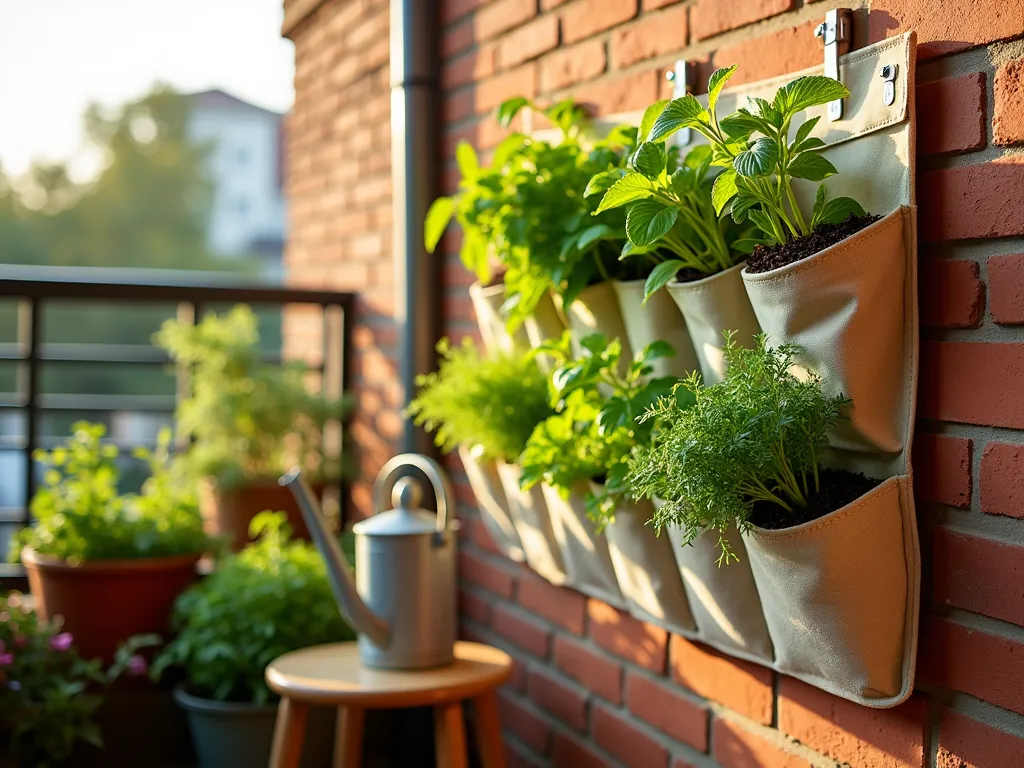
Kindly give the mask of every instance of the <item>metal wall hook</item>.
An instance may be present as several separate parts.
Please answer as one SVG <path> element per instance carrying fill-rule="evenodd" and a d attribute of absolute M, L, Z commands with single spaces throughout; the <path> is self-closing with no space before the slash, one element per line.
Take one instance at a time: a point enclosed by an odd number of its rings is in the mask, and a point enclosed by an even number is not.
<path fill-rule="evenodd" d="M 825 21 L 816 28 L 814 33 L 816 37 L 822 38 L 824 43 L 824 75 L 841 81 L 839 70 L 839 57 L 850 50 L 853 36 L 852 32 L 853 18 L 852 10 L 845 8 L 837 8 L 826 12 Z M 828 118 L 832 121 L 837 121 L 843 118 L 843 103 L 841 99 L 828 103 L 827 108 Z"/>
<path fill-rule="evenodd" d="M 673 99 L 680 98 L 695 91 L 698 68 L 696 64 L 682 59 L 676 61 L 674 68 L 665 73 L 666 79 L 673 84 Z M 688 127 L 678 131 L 675 135 L 677 144 L 684 147 L 691 142 L 691 131 Z"/>

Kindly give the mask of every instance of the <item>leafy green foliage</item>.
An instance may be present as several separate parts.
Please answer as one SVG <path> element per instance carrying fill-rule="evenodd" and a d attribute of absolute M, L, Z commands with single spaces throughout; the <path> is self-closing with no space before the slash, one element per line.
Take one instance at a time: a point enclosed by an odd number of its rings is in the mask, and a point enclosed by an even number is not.
<path fill-rule="evenodd" d="M 712 165 L 727 168 L 715 181 L 713 196 L 716 211 L 729 210 L 735 222 L 749 220 L 762 232 L 761 243 L 780 244 L 808 234 L 820 223 L 838 223 L 850 215 L 864 215 L 863 208 L 851 198 L 838 198 L 827 203 L 823 187 L 819 187 L 810 221 L 806 220 L 793 192 L 792 179 L 820 182 L 837 172 L 834 166 L 819 153 L 825 142 L 809 135 L 820 118 L 815 117 L 802 123 L 790 141 L 792 121 L 804 110 L 849 96 L 847 89 L 839 81 L 823 76 L 804 76 L 779 88 L 772 101 L 752 99 L 750 105 L 718 121 L 716 106 L 719 93 L 736 69 L 736 65 L 714 72 L 709 82 L 709 107 L 705 110 L 692 95 L 669 102 L 652 123 L 650 141 L 662 140 L 683 128 L 693 128 L 709 139 L 713 152 Z"/>
<path fill-rule="evenodd" d="M 456 195 L 435 200 L 427 214 L 424 229 L 425 247 L 432 253 L 451 220 L 455 218 L 464 233 L 460 255 L 464 265 L 486 284 L 493 278 L 492 264 L 496 260 L 505 271 L 506 307 L 513 328 L 529 315 L 543 295 L 550 291 L 560 294 L 568 305 L 586 285 L 612 278 L 641 276 L 632 265 L 619 264 L 618 257 L 626 240 L 624 211 L 608 211 L 593 217 L 598 199 L 585 196 L 584 191 L 595 176 L 606 189 L 625 172 L 625 160 L 635 147 L 635 131 L 623 128 L 613 130 L 605 140 L 589 143 L 581 132 L 586 120 L 581 109 L 568 100 L 541 111 L 563 134 L 559 143 L 536 140 L 517 132 L 500 143 L 489 166 L 481 167 L 470 145 L 462 143 L 456 153 L 462 177 Z M 528 99 L 516 98 L 503 103 L 498 111 L 499 122 L 506 127 L 523 107 L 534 106 Z"/>
<path fill-rule="evenodd" d="M 558 366 L 553 372 L 551 382 L 551 401 L 557 412 L 534 428 L 521 459 L 523 488 L 528 488 L 543 480 L 567 496 L 580 481 L 596 480 L 605 484 L 601 496 L 587 495 L 588 513 L 602 525 L 612 519 L 617 502 L 628 490 L 625 483 L 629 457 L 636 447 L 650 440 L 651 425 L 638 424 L 637 419 L 660 398 L 669 394 L 675 381 L 672 377 L 650 379 L 653 360 L 676 354 L 666 342 L 654 342 L 639 353 L 623 373 L 619 373 L 621 342 L 617 339 L 609 342 L 603 334 L 591 334 L 580 341 L 586 353 L 573 360 L 568 332 L 561 339 L 542 346 L 538 351 L 552 357 Z"/>
<path fill-rule="evenodd" d="M 103 701 L 102 690 L 126 672 L 136 675 L 145 673 L 146 662 L 136 651 L 160 642 L 157 636 L 134 637 L 119 648 L 113 664 L 105 671 L 98 660 L 84 661 L 73 647 L 74 637 L 63 631 L 59 621 L 41 621 L 30 607 L 30 601 L 16 591 L 0 597 L 0 754 L 17 765 L 47 768 L 64 764 L 78 743 L 83 742 L 102 747 L 102 736 L 95 715 Z"/>
<path fill-rule="evenodd" d="M 117 447 L 101 442 L 106 432 L 103 425 L 80 422 L 74 425 L 72 435 L 67 442 L 51 451 L 36 451 L 35 460 L 50 466 L 43 478 L 43 486 L 32 499 L 31 507 L 34 523 L 18 533 L 12 541 L 10 557 L 17 560 L 23 547 L 28 546 L 41 554 L 73 562 L 87 562 L 99 560 L 148 558 L 199 553 L 207 549 L 210 543 L 204 532 L 193 483 L 188 480 L 181 458 L 169 455 L 170 431 L 162 432 L 156 453 L 139 448 L 135 453 L 149 464 L 151 474 L 139 494 L 119 495 L 118 488 Z"/>
<path fill-rule="evenodd" d="M 260 538 L 243 550 L 220 561 L 212 574 L 182 594 L 176 601 L 173 620 L 178 634 L 156 659 L 152 668 L 157 677 L 170 667 L 183 668 L 189 688 L 195 694 L 221 700 L 267 703 L 273 697 L 264 680 L 265 667 L 277 656 L 307 646 L 353 639 L 355 634 L 343 621 L 332 592 L 324 560 L 312 544 L 289 540 L 290 532 L 283 513 L 263 512 L 251 521 L 251 532 Z"/>
<path fill-rule="evenodd" d="M 468 337 L 457 347 L 452 347 L 448 339 L 443 339 L 437 346 L 440 358 L 438 371 L 417 378 L 418 393 L 407 409 L 407 415 L 413 417 L 416 423 L 435 433 L 435 441 L 446 453 L 460 446 L 471 447 L 480 446 L 486 457 L 514 461 L 523 450 L 533 428 L 551 414 L 546 378 L 533 355 L 523 352 L 482 353 Z"/>
<path fill-rule="evenodd" d="M 187 454 L 189 465 L 198 475 L 215 477 L 222 486 L 229 487 L 253 480 L 274 478 L 298 463 L 312 476 L 332 478 L 340 474 L 339 458 L 324 456 L 322 449 L 324 424 L 342 419 L 348 409 L 345 400 L 333 400 L 313 391 L 306 385 L 307 368 L 298 361 L 276 366 L 262 361 L 255 315 L 249 307 L 240 304 L 225 315 L 208 315 L 195 326 L 169 319 L 155 337 L 155 342 L 169 352 L 173 360 L 191 369 L 193 395 L 179 404 L 176 421 L 184 435 L 196 440 Z"/>
<path fill-rule="evenodd" d="M 741 348 L 728 333 L 725 353 L 728 369 L 726 380 L 706 388 L 695 372 L 683 385 L 695 397 L 692 407 L 681 407 L 675 398 L 662 398 L 643 415 L 644 423 L 655 425 L 653 440 L 633 455 L 626 483 L 634 494 L 648 498 L 658 497 L 665 502 L 654 516 L 658 528 L 670 523 L 683 528 L 687 542 L 709 528 L 720 533 L 721 564 L 736 558 L 723 535 L 735 521 L 741 531 L 749 528 L 749 518 L 754 502 L 770 502 L 790 511 L 796 506 L 806 506 L 807 494 L 817 489 L 822 452 L 827 444 L 827 434 L 840 418 L 849 401 L 843 396 L 825 397 L 819 376 L 804 372 L 799 378 L 792 373 L 798 348 L 789 344 L 771 350 L 761 334 L 754 349 Z"/>
<path fill-rule="evenodd" d="M 672 279 L 684 267 L 709 275 L 727 269 L 743 258 L 742 253 L 731 246 L 731 242 L 742 237 L 729 222 L 720 218 L 712 202 L 711 150 L 705 146 L 694 147 L 680 162 L 677 148 L 667 149 L 663 141 L 642 141 L 631 158 L 633 170 L 607 184 L 609 175 L 595 177 L 588 186 L 586 196 L 601 197 L 596 213 L 626 207 L 626 233 L 629 241 L 621 257 L 636 257 L 648 264 L 650 273 L 645 286 L 645 299 Z M 646 111 L 641 123 L 640 136 L 647 135 L 655 126 L 655 113 L 659 107 L 667 109 L 666 102 L 659 102 Z"/>

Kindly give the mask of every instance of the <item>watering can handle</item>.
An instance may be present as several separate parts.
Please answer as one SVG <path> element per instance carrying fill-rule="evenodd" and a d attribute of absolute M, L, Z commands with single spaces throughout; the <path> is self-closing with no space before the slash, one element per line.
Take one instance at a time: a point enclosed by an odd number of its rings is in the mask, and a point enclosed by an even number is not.
<path fill-rule="evenodd" d="M 413 466 L 421 470 L 431 483 L 437 502 L 437 531 L 444 532 L 448 527 L 449 507 L 454 498 L 450 482 L 440 465 L 434 460 L 421 454 L 408 453 L 398 455 L 386 462 L 379 473 L 374 485 L 374 508 L 378 511 L 386 509 L 387 501 L 386 495 L 394 486 L 393 476 L 398 469 L 407 466 Z"/>

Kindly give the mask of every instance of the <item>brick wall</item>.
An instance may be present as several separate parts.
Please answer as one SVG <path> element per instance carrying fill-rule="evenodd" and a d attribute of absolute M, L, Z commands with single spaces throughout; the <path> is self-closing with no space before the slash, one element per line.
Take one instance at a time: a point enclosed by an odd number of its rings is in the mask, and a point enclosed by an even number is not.
<path fill-rule="evenodd" d="M 858 46 L 915 28 L 919 37 L 919 170 L 922 360 L 915 456 L 918 513 L 925 555 L 918 689 L 910 701 L 894 710 L 873 712 L 756 665 L 737 661 L 638 621 L 606 605 L 548 584 L 498 555 L 470 514 L 460 560 L 464 636 L 501 645 L 517 658 L 515 678 L 500 694 L 511 765 L 620 765 L 657 768 L 838 765 L 1003 768 L 1024 764 L 1024 489 L 1024 262 L 1024 2 L 1018 0 L 946 1 L 876 0 L 853 3 Z M 832 0 L 440 0 L 444 159 L 450 159 L 457 141 L 466 138 L 484 151 L 502 140 L 490 113 L 503 99 L 520 94 L 547 101 L 570 95 L 603 114 L 638 109 L 670 94 L 663 74 L 679 56 L 700 62 L 703 80 L 713 67 L 739 62 L 741 80 L 758 79 L 815 65 L 823 54 L 811 31 Z M 399 431 L 395 405 L 388 207 L 386 3 L 363 0 L 294 1 L 317 9 L 289 33 L 297 44 L 297 98 L 289 136 L 289 180 L 294 225 L 287 258 L 296 282 L 349 287 L 363 292 L 366 315 L 357 334 L 357 379 L 362 405 L 357 438 L 371 449 L 363 469 L 371 473 Z M 476 333 L 465 289 L 470 280 L 457 263 L 458 235 L 445 238 L 445 331 L 454 336 Z M 452 191 L 458 173 L 447 163 L 444 191 Z"/>

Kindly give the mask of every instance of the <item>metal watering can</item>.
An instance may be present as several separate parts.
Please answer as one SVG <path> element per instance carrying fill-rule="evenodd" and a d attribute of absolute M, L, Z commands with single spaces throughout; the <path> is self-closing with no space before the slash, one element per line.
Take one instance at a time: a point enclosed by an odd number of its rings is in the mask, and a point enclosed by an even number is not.
<path fill-rule="evenodd" d="M 454 497 L 448 479 L 436 461 L 418 454 L 399 454 L 386 463 L 375 481 L 373 497 L 376 514 L 352 526 L 356 537 L 355 581 L 347 560 L 323 516 L 318 501 L 296 468 L 279 480 L 293 492 L 314 541 L 326 561 L 332 587 L 343 616 L 357 629 L 360 655 L 365 666 L 382 668 L 411 669 L 434 667 L 452 663 L 457 632 L 456 589 L 456 522 L 448 516 L 454 509 Z M 438 513 L 420 509 L 421 487 L 412 477 L 393 478 L 398 470 L 416 466 L 431 482 L 437 501 Z M 382 512 L 388 490 L 393 508 Z"/>

